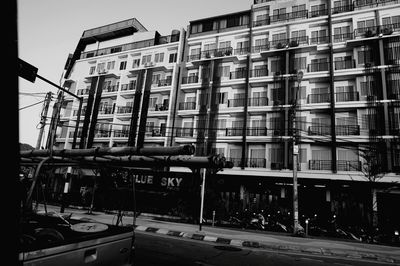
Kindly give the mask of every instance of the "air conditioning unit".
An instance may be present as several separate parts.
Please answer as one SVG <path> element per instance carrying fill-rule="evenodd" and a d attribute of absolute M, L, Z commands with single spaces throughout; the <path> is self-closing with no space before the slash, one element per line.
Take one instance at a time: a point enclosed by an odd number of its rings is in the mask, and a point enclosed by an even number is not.
<path fill-rule="evenodd" d="M 393 33 L 393 28 L 391 28 L 385 27 L 382 31 L 383 34 L 385 35 L 389 35 Z"/>
<path fill-rule="evenodd" d="M 371 30 L 366 30 L 365 33 L 365 37 L 371 37 L 375 35 L 375 34 L 376 33 Z"/>
<path fill-rule="evenodd" d="M 293 40 L 290 42 L 290 46 L 292 47 L 296 47 L 299 46 L 299 41 L 297 40 Z"/>
<path fill-rule="evenodd" d="M 285 45 L 283 43 L 279 42 L 276 46 L 277 49 L 281 49 L 284 48 Z"/>

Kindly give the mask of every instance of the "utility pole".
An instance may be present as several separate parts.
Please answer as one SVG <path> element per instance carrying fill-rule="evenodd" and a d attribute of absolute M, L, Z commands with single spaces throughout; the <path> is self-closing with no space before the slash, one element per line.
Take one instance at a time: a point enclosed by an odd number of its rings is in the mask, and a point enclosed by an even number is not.
<path fill-rule="evenodd" d="M 37 142 L 36 149 L 40 149 L 41 144 L 45 126 L 49 105 L 51 100 L 52 92 L 48 92 L 45 99 L 41 117 L 40 125 L 40 129 Z"/>
<path fill-rule="evenodd" d="M 296 115 L 297 99 L 298 99 L 297 95 L 299 91 L 300 87 L 300 84 L 303 77 L 303 73 L 304 72 L 300 71 L 297 74 L 297 80 L 298 84 L 297 89 L 295 92 L 295 97 L 294 102 L 292 108 L 293 109 L 292 114 L 292 124 L 293 146 L 293 181 L 293 215 L 294 221 L 293 234 L 297 236 L 300 232 L 300 228 L 298 216 L 298 195 L 297 172 L 297 162 L 298 150 L 298 146 L 296 143 Z"/>
<path fill-rule="evenodd" d="M 58 124 L 59 120 L 59 114 L 61 107 L 63 96 L 63 95 L 62 91 L 59 91 L 58 94 L 57 100 L 53 107 L 53 112 L 51 121 L 49 129 L 47 143 L 46 148 L 50 149 L 51 152 L 53 149 L 54 141 Z M 52 151 L 50 154 L 52 155 Z"/>

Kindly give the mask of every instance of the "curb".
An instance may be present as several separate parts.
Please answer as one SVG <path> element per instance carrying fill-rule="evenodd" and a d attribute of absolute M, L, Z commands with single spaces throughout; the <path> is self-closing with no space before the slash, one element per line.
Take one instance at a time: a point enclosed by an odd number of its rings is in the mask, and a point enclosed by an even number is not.
<path fill-rule="evenodd" d="M 136 225 L 134 230 L 166 235 L 191 239 L 194 240 L 211 242 L 219 244 L 229 245 L 237 247 L 241 247 L 267 249 L 271 250 L 301 253 L 316 255 L 324 255 L 338 257 L 343 257 L 351 259 L 359 259 L 380 262 L 391 263 L 400 265 L 400 258 L 396 259 L 389 256 L 380 256 L 380 255 L 363 252 L 346 251 L 309 247 L 304 247 L 285 245 L 263 244 L 259 242 L 223 238 L 215 236 L 211 236 L 199 233 L 190 233 L 159 228 Z"/>

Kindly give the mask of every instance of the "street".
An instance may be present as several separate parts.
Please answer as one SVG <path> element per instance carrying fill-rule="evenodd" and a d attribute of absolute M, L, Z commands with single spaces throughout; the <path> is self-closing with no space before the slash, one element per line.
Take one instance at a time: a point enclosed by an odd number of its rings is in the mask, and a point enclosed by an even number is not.
<path fill-rule="evenodd" d="M 322 256 L 270 251 L 261 249 L 230 246 L 220 244 L 181 238 L 177 238 L 169 236 L 137 231 L 135 243 L 135 266 L 160 265 L 203 265 L 207 266 L 216 265 L 280 265 L 278 266 L 287 265 L 309 266 L 318 265 L 380 265 L 394 265 L 388 263 L 367 261 L 365 260 Z"/>

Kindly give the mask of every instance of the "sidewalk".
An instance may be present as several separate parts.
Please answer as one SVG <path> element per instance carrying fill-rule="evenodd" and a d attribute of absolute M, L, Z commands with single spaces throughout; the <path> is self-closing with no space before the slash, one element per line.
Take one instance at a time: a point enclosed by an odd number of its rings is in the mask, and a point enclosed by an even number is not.
<path fill-rule="evenodd" d="M 148 214 L 137 216 L 136 223 L 136 231 L 141 231 L 193 239 L 195 240 L 211 242 L 239 247 L 249 247 L 266 249 L 276 251 L 280 251 L 320 255 L 345 257 L 349 258 L 389 263 L 395 265 L 400 265 L 400 248 L 396 247 L 370 244 L 318 239 L 266 234 L 264 233 L 256 233 L 239 230 L 222 228 L 203 225 L 201 232 L 198 225 L 156 220 L 156 217 Z M 85 210 L 66 208 L 65 214 L 72 213 L 72 218 L 79 219 L 88 219 L 109 224 L 115 223 L 116 219 L 116 214 L 109 214 L 101 212 L 94 212 L 90 214 Z M 123 225 L 133 225 L 133 217 L 129 216 L 123 216 Z M 55 206 L 46 206 L 49 212 L 59 212 L 59 207 Z M 44 210 L 41 206 L 40 210 Z"/>

